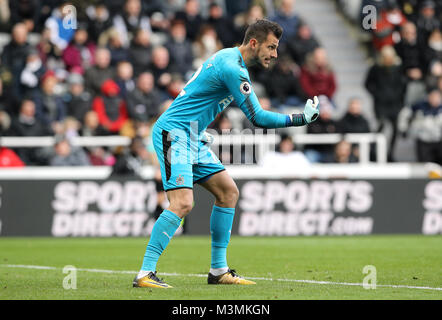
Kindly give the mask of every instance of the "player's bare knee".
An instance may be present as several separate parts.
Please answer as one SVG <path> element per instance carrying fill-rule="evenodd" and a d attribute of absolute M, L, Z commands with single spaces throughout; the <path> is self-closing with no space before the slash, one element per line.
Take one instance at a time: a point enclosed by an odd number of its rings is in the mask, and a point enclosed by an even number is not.
<path fill-rule="evenodd" d="M 183 218 L 189 214 L 192 209 L 192 204 L 184 203 L 179 203 L 181 204 L 177 204 L 174 206 L 170 205 L 169 210 L 173 212 L 178 216 L 181 218 Z"/>
<path fill-rule="evenodd" d="M 185 196 L 181 198 L 176 198 L 170 201 L 170 205 L 168 209 L 173 212 L 181 218 L 185 217 L 188 213 L 189 214 L 193 207 L 193 197 L 187 197 Z"/>
<path fill-rule="evenodd" d="M 239 191 L 235 184 L 224 190 L 223 191 L 217 198 L 217 203 L 225 207 L 235 207 L 239 197 Z"/>

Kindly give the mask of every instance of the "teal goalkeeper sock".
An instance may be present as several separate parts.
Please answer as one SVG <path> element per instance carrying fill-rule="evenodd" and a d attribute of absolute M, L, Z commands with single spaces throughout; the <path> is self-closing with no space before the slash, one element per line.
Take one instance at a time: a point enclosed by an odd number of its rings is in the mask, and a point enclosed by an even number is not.
<path fill-rule="evenodd" d="M 175 213 L 167 210 L 164 210 L 154 225 L 151 235 L 150 240 L 147 246 L 141 270 L 150 271 L 156 271 L 156 265 L 159 258 L 167 246 L 169 242 L 180 225 L 182 219 L 178 217 Z"/>
<path fill-rule="evenodd" d="M 234 218 L 235 208 L 227 208 L 219 207 L 214 205 L 213 208 L 210 221 L 210 228 L 212 241 L 211 248 L 211 268 L 222 268 L 227 267 L 226 250 L 230 240 L 231 230 Z"/>

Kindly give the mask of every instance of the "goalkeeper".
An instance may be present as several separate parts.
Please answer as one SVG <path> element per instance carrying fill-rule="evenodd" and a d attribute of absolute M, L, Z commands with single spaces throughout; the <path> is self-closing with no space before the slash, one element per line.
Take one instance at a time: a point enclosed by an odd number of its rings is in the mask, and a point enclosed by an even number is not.
<path fill-rule="evenodd" d="M 271 60 L 277 58 L 277 50 L 283 29 L 276 23 L 266 20 L 259 20 L 249 26 L 246 31 L 243 43 L 238 47 L 224 49 L 219 51 L 201 65 L 169 108 L 159 118 L 152 129 L 152 139 L 160 165 L 163 185 L 170 203 L 169 207 L 163 211 L 154 226 L 146 250 L 140 271 L 133 281 L 133 287 L 147 287 L 168 288 L 172 287 L 157 277 L 156 266 L 158 260 L 185 216 L 190 212 L 193 206 L 193 184 L 199 183 L 216 197 L 210 220 L 211 244 L 211 265 L 208 277 L 208 284 L 256 284 L 237 275 L 227 264 L 226 251 L 229 241 L 239 192 L 235 183 L 217 157 L 211 150 L 205 134 L 206 127 L 234 100 L 248 118 L 255 126 L 267 128 L 277 128 L 306 125 L 317 119 L 319 113 L 317 96 L 307 102 L 303 113 L 287 115 L 268 111 L 262 109 L 253 90 L 247 68 L 256 64 L 268 69 Z"/>

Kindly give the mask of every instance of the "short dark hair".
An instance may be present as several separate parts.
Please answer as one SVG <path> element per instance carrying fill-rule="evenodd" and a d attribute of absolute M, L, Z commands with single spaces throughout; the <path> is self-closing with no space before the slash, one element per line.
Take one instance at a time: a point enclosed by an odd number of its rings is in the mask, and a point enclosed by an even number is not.
<path fill-rule="evenodd" d="M 243 44 L 247 44 L 253 37 L 261 43 L 266 40 L 269 33 L 273 33 L 276 38 L 280 39 L 282 35 L 283 29 L 278 23 L 270 21 L 265 19 L 261 19 L 250 25 L 247 29 L 244 37 Z"/>

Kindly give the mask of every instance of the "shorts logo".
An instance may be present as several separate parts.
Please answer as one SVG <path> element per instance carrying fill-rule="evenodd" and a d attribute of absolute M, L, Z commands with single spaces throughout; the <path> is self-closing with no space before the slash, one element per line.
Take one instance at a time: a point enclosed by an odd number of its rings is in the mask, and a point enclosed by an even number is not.
<path fill-rule="evenodd" d="M 251 88 L 250 84 L 246 81 L 245 81 L 240 84 L 240 91 L 245 95 L 249 95 L 251 92 Z"/>
<path fill-rule="evenodd" d="M 184 177 L 181 175 L 179 175 L 176 180 L 176 185 L 183 185 L 184 183 Z"/>

